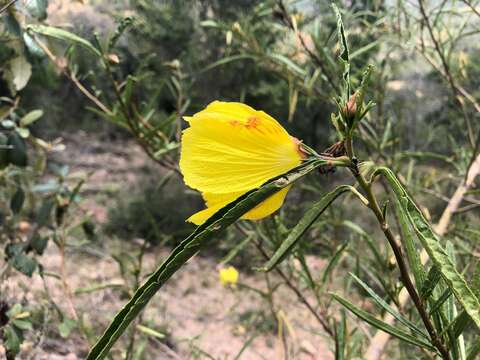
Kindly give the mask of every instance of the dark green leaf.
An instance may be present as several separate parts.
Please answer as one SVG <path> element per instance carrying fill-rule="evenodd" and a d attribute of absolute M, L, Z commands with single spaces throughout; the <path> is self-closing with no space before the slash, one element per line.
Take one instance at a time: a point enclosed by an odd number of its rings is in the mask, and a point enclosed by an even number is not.
<path fill-rule="evenodd" d="M 4 133 L 0 132 L 0 170 L 1 170 L 6 167 L 9 163 L 8 156 L 8 146 L 9 148 L 8 142 L 8 138 Z"/>
<path fill-rule="evenodd" d="M 329 275 L 337 265 L 339 262 L 344 251 L 350 243 L 346 242 L 344 243 L 339 245 L 336 250 L 334 254 L 331 258 L 324 272 L 323 273 L 322 279 L 322 283 L 326 283 L 327 280 Z"/>
<path fill-rule="evenodd" d="M 48 242 L 48 237 L 46 236 L 42 236 L 37 232 L 35 232 L 32 237 L 30 243 L 35 252 L 39 255 L 42 255 L 47 246 Z"/>
<path fill-rule="evenodd" d="M 42 227 L 46 225 L 49 221 L 51 216 L 52 210 L 55 204 L 55 200 L 51 198 L 46 198 L 43 202 L 41 206 L 36 215 L 36 220 L 38 227 Z"/>
<path fill-rule="evenodd" d="M 331 294 L 335 299 L 350 311 L 360 318 L 376 328 L 385 332 L 401 340 L 414 345 L 427 349 L 431 351 L 435 351 L 435 347 L 428 342 L 413 336 L 406 332 L 388 324 L 378 319 L 371 314 L 359 308 L 345 299 L 336 294 Z"/>
<path fill-rule="evenodd" d="M 372 298 L 379 306 L 389 313 L 398 321 L 402 324 L 406 326 L 412 331 L 423 337 L 427 340 L 429 336 L 426 334 L 412 322 L 404 317 L 399 313 L 395 310 L 385 301 L 378 295 L 365 283 L 354 274 L 350 272 L 350 274 L 354 279 Z"/>
<path fill-rule="evenodd" d="M 27 166 L 27 152 L 24 140 L 15 132 L 11 132 L 8 137 L 8 144 L 10 147 L 8 150 L 7 156 L 9 163 L 13 164 L 20 167 L 24 167 Z"/>
<path fill-rule="evenodd" d="M 337 197 L 345 192 L 350 190 L 350 186 L 346 185 L 343 185 L 326 194 L 308 210 L 302 218 L 290 232 L 287 238 L 275 252 L 268 262 L 259 270 L 264 271 L 270 271 L 288 255 L 308 229 L 316 222 L 319 217 Z"/>
<path fill-rule="evenodd" d="M 37 266 L 38 265 L 36 260 L 22 253 L 21 253 L 17 255 L 12 259 L 12 264 L 15 269 L 28 276 L 31 277 Z"/>
<path fill-rule="evenodd" d="M 423 285 L 421 289 L 420 294 L 423 299 L 426 299 L 430 297 L 433 291 L 438 283 L 442 277 L 442 275 L 438 268 L 434 266 L 432 266 Z"/>
<path fill-rule="evenodd" d="M 16 214 L 19 213 L 23 206 L 25 198 L 25 194 L 22 188 L 19 187 L 15 193 L 14 194 L 10 202 L 10 208 L 12 212 Z"/>
<path fill-rule="evenodd" d="M 437 236 L 430 225 L 395 175 L 391 170 L 385 167 L 379 167 L 375 172 L 383 174 L 391 186 L 404 211 L 408 214 L 408 218 L 411 225 L 415 231 L 422 245 L 425 249 L 436 267 L 440 270 L 443 278 L 458 300 L 480 329 L 480 301 L 467 283 L 465 279 L 457 270 L 446 250 L 441 244 Z"/>
<path fill-rule="evenodd" d="M 90 42 L 83 38 L 77 35 L 63 29 L 50 26 L 36 24 L 36 25 L 27 25 L 27 31 L 29 31 L 58 39 L 72 43 L 72 42 L 82 46 L 93 52 L 93 53 L 99 57 L 101 57 L 100 51 L 93 46 Z"/>

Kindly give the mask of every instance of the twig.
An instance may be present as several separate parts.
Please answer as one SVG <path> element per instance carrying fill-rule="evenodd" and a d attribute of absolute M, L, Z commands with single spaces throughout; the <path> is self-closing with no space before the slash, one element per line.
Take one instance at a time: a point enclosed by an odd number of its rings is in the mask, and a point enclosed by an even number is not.
<path fill-rule="evenodd" d="M 476 7 L 469 2 L 470 1 L 464 0 L 460 0 L 469 7 L 476 15 L 480 17 L 480 13 L 476 8 Z"/>
<path fill-rule="evenodd" d="M 12 0 L 9 2 L 0 9 L 0 14 L 7 10 L 8 8 L 14 4 L 17 0 Z"/>
<path fill-rule="evenodd" d="M 475 147 L 475 142 L 473 138 L 473 131 L 471 123 L 465 111 L 463 102 L 459 99 L 459 90 L 451 73 L 449 65 L 438 41 L 434 34 L 429 18 L 426 13 L 424 6 L 424 0 L 418 0 L 419 7 L 421 15 L 422 15 L 423 21 L 427 28 L 431 39 L 434 45 L 436 51 L 441 61 L 443 67 L 443 71 L 447 80 L 450 85 L 453 94 L 456 101 L 463 113 L 466 124 L 468 131 L 468 136 L 472 147 Z"/>
<path fill-rule="evenodd" d="M 113 113 L 107 106 L 103 104 L 100 100 L 81 84 L 74 74 L 69 71 L 66 66 L 61 64 L 58 60 L 56 56 L 52 53 L 48 47 L 35 36 L 33 35 L 32 37 L 37 45 L 38 45 L 56 67 L 70 80 L 71 80 L 76 87 L 103 112 L 108 115 L 112 115 Z"/>

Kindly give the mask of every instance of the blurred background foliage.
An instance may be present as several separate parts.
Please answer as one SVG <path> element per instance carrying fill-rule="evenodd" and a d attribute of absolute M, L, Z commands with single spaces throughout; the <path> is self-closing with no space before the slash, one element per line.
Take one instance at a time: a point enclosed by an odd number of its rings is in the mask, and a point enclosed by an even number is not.
<path fill-rule="evenodd" d="M 214 100 L 240 101 L 271 114 L 299 139 L 321 152 L 338 140 L 329 120 L 342 84 L 336 19 L 329 0 L 282 1 L 262 0 L 99 1 L 18 0 L 2 12 L 0 26 L 0 256 L 0 327 L 4 355 L 11 360 L 20 353 L 36 356 L 31 344 L 45 344 L 44 338 L 62 337 L 71 340 L 72 352 L 81 359 L 116 310 L 108 307 L 109 298 L 125 300 L 154 267 L 143 259 L 152 255 L 158 264 L 165 250 L 178 243 L 194 229 L 183 220 L 203 206 L 199 195 L 184 186 L 177 166 L 183 116 L 197 112 Z M 467 173 L 476 163 L 479 148 L 480 78 L 479 46 L 480 4 L 476 1 L 408 1 L 355 0 L 336 2 L 342 12 L 350 46 L 352 84 L 357 88 L 367 64 L 375 65 L 367 97 L 377 105 L 360 125 L 356 141 L 359 159 L 391 166 L 414 195 L 431 222 L 437 225 L 457 189 L 466 184 Z M 398 306 L 407 317 L 417 322 L 411 305 L 399 302 L 400 284 L 392 255 L 373 219 L 347 197 L 312 226 L 292 256 L 269 278 L 254 271 L 278 246 L 308 207 L 323 193 L 349 178 L 340 171 L 308 177 L 293 190 L 285 206 L 276 215 L 259 222 L 244 222 L 226 232 L 206 256 L 214 264 L 231 264 L 255 279 L 257 288 L 239 283 L 236 296 L 254 293 L 262 305 L 257 311 L 237 313 L 243 347 L 228 352 L 228 358 L 262 358 L 244 349 L 257 346 L 253 340 L 266 333 L 282 345 L 283 358 L 308 358 L 289 327 L 303 322 L 302 317 L 285 315 L 290 309 L 276 296 L 281 284 L 299 298 L 296 306 L 310 310 L 302 315 L 321 322 L 309 331 L 314 341 L 326 344 L 325 358 L 347 359 L 362 358 L 368 351 L 375 330 L 350 316 L 346 326 L 328 291 L 337 292 L 381 318 L 385 312 L 349 274 L 353 272 L 386 300 Z M 117 347 L 113 358 L 146 359 L 172 352 L 186 358 L 221 358 L 202 349 L 195 338 L 179 340 L 166 319 L 155 321 L 141 316 L 125 342 Z M 472 283 L 479 256 L 479 180 L 470 182 L 443 229 L 443 243 L 451 244 L 459 268 Z M 101 284 L 72 282 L 66 268 L 80 266 L 81 256 L 114 259 L 119 276 L 102 278 Z M 17 273 L 52 280 L 65 296 L 61 304 L 44 289 L 41 302 L 11 288 L 20 281 Z M 398 359 L 433 358 L 432 354 L 397 339 L 381 352 Z M 80 314 L 78 293 L 103 294 L 108 315 Z M 478 330 L 471 326 L 464 331 L 466 349 L 451 353 L 459 359 L 475 359 L 479 352 Z M 61 254 L 58 272 L 42 265 L 48 253 Z M 338 333 L 346 328 L 341 353 Z M 42 349 L 61 352 L 59 343 Z"/>

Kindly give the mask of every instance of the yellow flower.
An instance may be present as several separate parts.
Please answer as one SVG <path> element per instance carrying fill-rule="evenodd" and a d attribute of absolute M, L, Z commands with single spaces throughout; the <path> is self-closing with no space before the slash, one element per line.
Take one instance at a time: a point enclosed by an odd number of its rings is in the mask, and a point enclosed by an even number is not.
<path fill-rule="evenodd" d="M 236 285 L 238 281 L 239 274 L 237 270 L 232 266 L 227 267 L 229 268 L 223 268 L 219 270 L 219 276 L 221 284 L 225 286 L 226 285 Z"/>
<path fill-rule="evenodd" d="M 247 192 L 258 187 L 270 179 L 289 171 L 300 164 L 304 156 L 299 147 L 299 141 L 289 135 L 285 129 L 273 118 L 264 112 L 256 110 L 242 103 L 214 101 L 203 110 L 190 117 L 184 117 L 191 127 L 183 131 L 180 164 L 185 184 L 201 192 L 208 208 L 194 214 L 187 220 L 198 225 L 204 222 L 217 211 Z M 242 219 L 256 220 L 266 217 L 280 208 L 290 187 L 286 187 L 243 215 Z"/>

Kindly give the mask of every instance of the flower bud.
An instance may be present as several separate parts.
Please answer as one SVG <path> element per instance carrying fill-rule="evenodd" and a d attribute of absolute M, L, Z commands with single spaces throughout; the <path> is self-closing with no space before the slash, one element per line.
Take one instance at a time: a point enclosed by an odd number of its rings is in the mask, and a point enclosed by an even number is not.
<path fill-rule="evenodd" d="M 351 125 L 354 118 L 355 118 L 357 110 L 357 92 L 355 92 L 350 98 L 343 110 L 342 109 L 343 115 L 348 124 Z"/>

